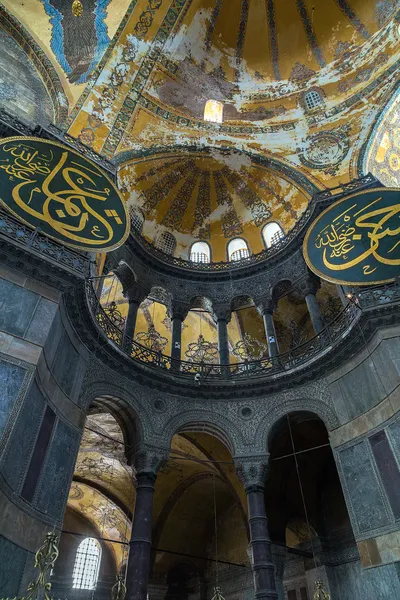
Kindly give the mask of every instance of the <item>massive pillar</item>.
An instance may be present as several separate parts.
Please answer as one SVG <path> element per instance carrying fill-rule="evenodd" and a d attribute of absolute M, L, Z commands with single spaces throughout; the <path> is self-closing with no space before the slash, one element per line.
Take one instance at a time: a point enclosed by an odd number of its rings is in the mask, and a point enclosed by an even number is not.
<path fill-rule="evenodd" d="M 217 323 L 219 356 L 221 365 L 229 365 L 230 361 L 229 354 L 229 346 L 228 333 L 227 326 L 230 321 L 231 317 L 231 313 L 230 309 L 224 306 L 214 307 L 214 319 Z"/>
<path fill-rule="evenodd" d="M 258 307 L 259 312 L 263 318 L 267 343 L 268 345 L 269 355 L 271 358 L 277 356 L 279 353 L 279 349 L 276 334 L 273 315 L 274 306 L 272 301 L 270 300 L 261 303 Z"/>
<path fill-rule="evenodd" d="M 269 538 L 265 504 L 264 489 L 268 466 L 268 456 L 259 456 L 248 460 L 247 458 L 242 461 L 238 457 L 235 461 L 237 472 L 244 486 L 247 497 L 249 518 L 251 562 L 253 572 L 255 596 L 256 600 L 278 600 L 278 595 L 276 588 L 271 543 Z"/>
<path fill-rule="evenodd" d="M 133 460 L 136 471 L 136 478 L 137 484 L 135 506 L 133 519 L 126 579 L 127 591 L 126 600 L 147 600 L 149 576 L 150 572 L 152 519 L 154 488 L 158 470 L 168 457 L 168 450 L 147 447 L 135 453 Z"/>
<path fill-rule="evenodd" d="M 171 307 L 170 314 L 172 325 L 172 345 L 171 350 L 172 368 L 175 370 L 179 370 L 180 366 L 181 356 L 182 332 L 182 324 L 186 317 L 188 312 L 188 308 L 178 303 L 173 302 Z"/>

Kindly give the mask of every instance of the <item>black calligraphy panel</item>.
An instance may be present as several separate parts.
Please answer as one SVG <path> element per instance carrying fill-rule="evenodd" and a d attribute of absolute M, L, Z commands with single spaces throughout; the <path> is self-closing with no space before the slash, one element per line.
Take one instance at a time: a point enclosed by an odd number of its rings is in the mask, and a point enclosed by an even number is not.
<path fill-rule="evenodd" d="M 14 137 L 0 140 L 0 202 L 11 212 L 22 221 L 64 244 L 82 250 L 98 252 L 110 251 L 121 245 L 126 239 L 129 233 L 130 221 L 125 203 L 112 181 L 103 173 L 99 167 L 76 152 L 57 143 L 35 138 Z"/>
<path fill-rule="evenodd" d="M 322 278 L 335 283 L 346 285 L 370 285 L 389 282 L 400 275 L 400 189 L 386 188 L 376 188 L 353 194 L 335 203 L 322 213 L 311 226 L 306 235 L 303 247 L 304 256 L 309 268 Z"/>

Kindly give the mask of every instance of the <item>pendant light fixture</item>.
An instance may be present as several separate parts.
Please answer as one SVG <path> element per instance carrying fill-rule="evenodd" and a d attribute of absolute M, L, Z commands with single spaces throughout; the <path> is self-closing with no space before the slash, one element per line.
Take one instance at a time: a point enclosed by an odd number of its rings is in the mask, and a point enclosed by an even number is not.
<path fill-rule="evenodd" d="M 72 3 L 72 12 L 75 17 L 81 17 L 83 13 L 83 5 L 81 1 L 82 0 L 74 0 Z"/>

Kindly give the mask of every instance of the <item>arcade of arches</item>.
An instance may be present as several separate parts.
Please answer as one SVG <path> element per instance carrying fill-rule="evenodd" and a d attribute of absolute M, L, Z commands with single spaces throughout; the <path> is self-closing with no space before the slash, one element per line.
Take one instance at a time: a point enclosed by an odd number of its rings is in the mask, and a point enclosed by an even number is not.
<path fill-rule="evenodd" d="M 108 254 L 77 252 L 18 222 L 0 206 L 0 598 L 22 598 L 36 577 L 35 554 L 49 531 L 57 538 L 59 557 L 47 572 L 53 598 L 77 600 L 213 600 L 268 600 L 392 600 L 400 595 L 400 281 L 373 287 L 342 286 L 318 278 L 308 269 L 301 249 L 306 229 L 325 207 L 353 192 L 384 186 L 400 193 L 400 0 L 74 0 L 2 0 L 0 7 L 0 138 L 25 135 L 63 143 L 103 169 L 118 187 L 132 225 L 127 241 Z"/>

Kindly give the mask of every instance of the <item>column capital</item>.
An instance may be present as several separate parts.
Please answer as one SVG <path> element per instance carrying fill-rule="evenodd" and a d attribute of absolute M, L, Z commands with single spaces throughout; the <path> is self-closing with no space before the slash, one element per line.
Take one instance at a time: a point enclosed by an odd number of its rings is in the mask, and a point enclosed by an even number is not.
<path fill-rule="evenodd" d="M 312 274 L 308 274 L 302 279 L 296 283 L 296 290 L 300 293 L 305 297 L 310 294 L 316 294 L 320 286 L 320 279 Z"/>
<path fill-rule="evenodd" d="M 133 450 L 130 459 L 130 463 L 134 468 L 136 472 L 136 475 L 145 474 L 153 475 L 155 479 L 159 470 L 164 466 L 168 459 L 170 449 L 163 447 L 157 447 L 146 444 L 141 444 Z"/>
<path fill-rule="evenodd" d="M 235 468 L 238 476 L 245 488 L 246 492 L 254 490 L 264 490 L 265 484 L 269 469 L 269 454 L 246 457 L 238 457 L 234 458 Z"/>
<path fill-rule="evenodd" d="M 149 290 L 144 289 L 135 282 L 125 291 L 124 295 L 127 299 L 130 304 L 135 304 L 139 306 L 146 298 L 148 296 Z"/>
<path fill-rule="evenodd" d="M 220 321 L 224 321 L 227 323 L 229 323 L 231 319 L 232 314 L 230 305 L 222 304 L 221 305 L 217 305 L 213 306 L 213 317 L 216 322 Z"/>
<path fill-rule="evenodd" d="M 256 306 L 259 313 L 262 317 L 266 313 L 272 314 L 274 311 L 276 307 L 276 305 L 275 301 L 271 298 L 264 298 L 256 302 Z"/>
<path fill-rule="evenodd" d="M 183 322 L 186 318 L 190 309 L 188 305 L 173 300 L 168 307 L 167 312 L 168 310 L 168 316 L 173 320 L 178 319 Z"/>

